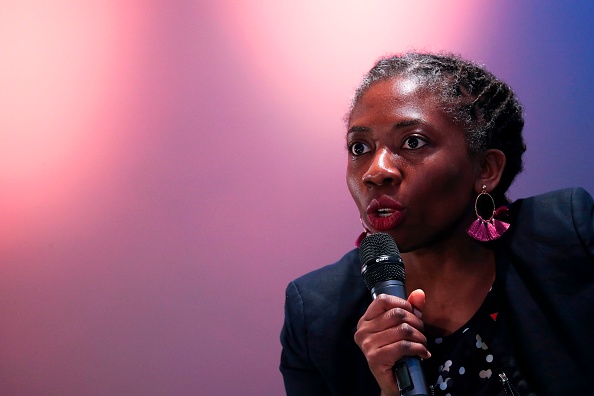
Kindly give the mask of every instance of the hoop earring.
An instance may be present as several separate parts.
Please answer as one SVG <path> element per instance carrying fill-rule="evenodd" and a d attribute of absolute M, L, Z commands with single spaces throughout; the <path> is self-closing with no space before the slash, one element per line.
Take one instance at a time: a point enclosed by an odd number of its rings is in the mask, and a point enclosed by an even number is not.
<path fill-rule="evenodd" d="M 486 192 L 486 185 L 483 185 L 481 193 L 477 197 L 475 203 L 475 211 L 477 218 L 468 229 L 467 232 L 470 236 L 479 241 L 485 242 L 495 240 L 501 237 L 509 228 L 510 224 L 496 219 L 495 216 L 504 210 L 496 209 L 494 199 L 490 194 Z M 488 197 L 491 201 L 493 207 L 493 211 L 489 219 L 485 219 L 478 213 L 478 202 L 481 196 Z"/>
<path fill-rule="evenodd" d="M 367 228 L 363 222 L 362 218 L 360 216 L 360 221 L 362 226 L 364 229 L 364 230 L 358 237 L 355 242 L 355 246 L 358 248 L 364 238 L 371 234 L 371 231 Z"/>

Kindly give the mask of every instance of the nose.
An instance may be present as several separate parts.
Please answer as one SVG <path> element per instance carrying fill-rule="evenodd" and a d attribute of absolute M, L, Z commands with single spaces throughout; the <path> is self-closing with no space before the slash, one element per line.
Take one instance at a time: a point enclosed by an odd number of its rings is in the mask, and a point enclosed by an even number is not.
<path fill-rule="evenodd" d="M 389 150 L 387 148 L 383 148 L 375 152 L 369 167 L 363 176 L 363 183 L 369 186 L 379 186 L 399 183 L 401 179 L 401 173 L 396 164 L 397 157 Z"/>

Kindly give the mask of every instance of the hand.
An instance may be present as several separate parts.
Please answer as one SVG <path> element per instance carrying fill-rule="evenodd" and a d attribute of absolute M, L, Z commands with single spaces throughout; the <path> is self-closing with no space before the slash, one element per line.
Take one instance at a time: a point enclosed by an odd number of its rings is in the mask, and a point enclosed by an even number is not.
<path fill-rule="evenodd" d="M 355 335 L 355 341 L 365 355 L 370 369 L 382 391 L 382 396 L 399 396 L 399 391 L 392 370 L 395 363 L 404 356 L 418 356 L 424 359 L 430 358 L 430 354 L 426 347 L 426 338 L 423 333 L 423 323 L 420 318 L 425 302 L 425 293 L 419 289 L 412 292 L 407 300 L 393 296 L 382 294 L 373 301 L 359 321 Z"/>

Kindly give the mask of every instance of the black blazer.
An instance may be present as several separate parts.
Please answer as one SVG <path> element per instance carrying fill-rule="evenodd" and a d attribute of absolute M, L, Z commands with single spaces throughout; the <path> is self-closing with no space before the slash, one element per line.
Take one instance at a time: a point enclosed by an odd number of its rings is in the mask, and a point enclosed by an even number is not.
<path fill-rule="evenodd" d="M 500 311 L 496 321 L 497 341 L 491 346 L 499 365 L 521 395 L 594 395 L 594 386 L 589 377 L 594 371 L 594 201 L 584 189 L 567 189 L 517 201 L 510 206 L 510 230 L 499 240 L 493 243 L 497 258 L 497 279 L 501 288 Z M 337 262 L 307 274 L 290 283 L 286 290 L 285 319 L 281 334 L 282 351 L 280 369 L 283 375 L 287 395 L 380 395 L 380 390 L 353 338 L 357 323 L 372 299 L 361 278 L 358 249 L 354 249 Z"/>

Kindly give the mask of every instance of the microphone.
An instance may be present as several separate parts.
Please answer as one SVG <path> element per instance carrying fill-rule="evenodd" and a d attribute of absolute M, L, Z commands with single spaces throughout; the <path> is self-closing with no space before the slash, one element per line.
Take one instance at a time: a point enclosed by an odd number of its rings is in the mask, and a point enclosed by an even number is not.
<path fill-rule="evenodd" d="M 406 300 L 404 264 L 400 255 L 399 249 L 391 236 L 385 233 L 374 233 L 364 238 L 360 245 L 361 272 L 365 283 L 374 300 L 380 294 L 386 294 L 402 298 Z M 394 364 L 393 370 L 400 392 L 401 396 L 428 396 L 429 394 L 422 369 L 420 357 L 414 356 L 405 356 Z"/>

